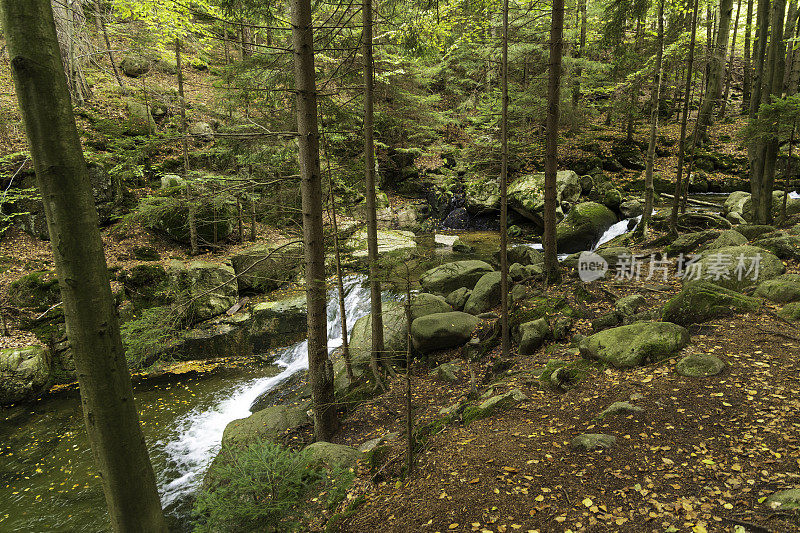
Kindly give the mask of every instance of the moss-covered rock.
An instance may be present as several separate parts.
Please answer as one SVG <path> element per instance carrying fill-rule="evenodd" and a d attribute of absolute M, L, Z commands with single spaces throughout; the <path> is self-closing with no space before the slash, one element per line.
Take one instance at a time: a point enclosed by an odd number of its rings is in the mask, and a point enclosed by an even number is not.
<path fill-rule="evenodd" d="M 458 380 L 455 372 L 458 368 L 457 366 L 451 363 L 443 363 L 430 371 L 429 375 L 435 379 L 448 383 L 454 383 Z"/>
<path fill-rule="evenodd" d="M 354 467 L 362 454 L 357 450 L 348 446 L 326 442 L 316 442 L 304 448 L 304 450 L 308 455 L 310 462 L 316 464 L 322 464 L 330 468 L 349 468 Z"/>
<path fill-rule="evenodd" d="M 686 279 L 691 280 L 706 280 L 727 288 L 740 291 L 748 287 L 754 286 L 763 281 L 777 277 L 785 271 L 785 266 L 775 255 L 765 249 L 744 245 L 719 248 L 702 252 L 698 260 L 691 266 L 686 267 Z"/>
<path fill-rule="evenodd" d="M 404 357 L 407 347 L 408 326 L 404 306 L 397 302 L 383 302 L 382 313 L 384 344 L 384 348 L 390 358 L 399 357 Z M 350 353 L 354 365 L 363 366 L 368 365 L 370 358 L 372 338 L 371 331 L 373 317 L 369 314 L 358 319 L 353 326 L 350 341 Z"/>
<path fill-rule="evenodd" d="M 420 283 L 425 291 L 437 294 L 445 295 L 457 289 L 464 287 L 472 289 L 480 278 L 485 274 L 494 270 L 488 263 L 478 260 L 464 260 L 443 264 L 427 271 L 420 277 Z"/>
<path fill-rule="evenodd" d="M 428 293 L 420 293 L 412 296 L 411 315 L 412 321 L 420 317 L 436 313 L 444 313 L 453 311 L 451 305 L 441 296 L 435 295 Z"/>
<path fill-rule="evenodd" d="M 173 261 L 169 263 L 168 272 L 172 289 L 177 296 L 177 301 L 186 320 L 191 323 L 201 322 L 223 313 L 237 302 L 238 295 L 234 270 L 230 266 L 213 263 L 197 261 L 186 263 L 178 261 Z"/>
<path fill-rule="evenodd" d="M 253 306 L 250 328 L 251 340 L 255 353 L 263 353 L 270 349 L 286 346 L 303 339 L 307 332 L 307 308 L 305 294 L 276 301 L 262 302 Z"/>
<path fill-rule="evenodd" d="M 120 63 L 120 68 L 126 76 L 133 78 L 138 78 L 149 71 L 151 67 L 151 62 L 146 57 L 135 55 L 126 55 Z"/>
<path fill-rule="evenodd" d="M 488 214 L 498 211 L 500 207 L 500 193 L 498 181 L 494 179 L 484 178 L 486 179 L 479 179 L 465 180 L 464 184 L 465 202 L 465 206 L 469 214 L 474 216 Z"/>
<path fill-rule="evenodd" d="M 800 302 L 792 302 L 785 305 L 778 313 L 779 316 L 784 319 L 790 321 L 800 321 Z"/>
<path fill-rule="evenodd" d="M 222 439 L 222 447 L 242 447 L 254 442 L 265 440 L 276 442 L 287 430 L 302 426 L 310 422 L 305 407 L 292 407 L 281 405 L 276 405 L 256 412 L 246 418 L 235 420 L 229 423 L 225 428 Z"/>
<path fill-rule="evenodd" d="M 477 315 L 486 311 L 497 305 L 500 300 L 501 292 L 501 272 L 491 272 L 483 275 L 476 283 L 467 301 L 464 306 L 464 312 Z"/>
<path fill-rule="evenodd" d="M 21 348 L 15 348 L 0 350 L 0 405 L 22 402 L 34 399 L 48 390 L 53 378 L 50 354 L 47 349 L 41 346 L 29 346 Z"/>
<path fill-rule="evenodd" d="M 7 295 L 10 303 L 13 307 L 31 309 L 41 313 L 62 300 L 55 271 L 41 271 L 31 273 L 21 277 L 10 284 Z"/>
<path fill-rule="evenodd" d="M 800 489 L 788 489 L 771 495 L 765 500 L 765 504 L 771 509 L 775 511 L 793 511 L 800 510 Z"/>
<path fill-rule="evenodd" d="M 459 311 L 463 310 L 464 306 L 468 300 L 470 295 L 472 291 L 464 286 L 449 293 L 446 298 L 446 302 L 452 307 L 452 310 Z"/>
<path fill-rule="evenodd" d="M 707 281 L 695 281 L 686 284 L 680 293 L 668 301 L 664 306 L 662 316 L 663 320 L 682 325 L 704 322 L 715 318 L 732 315 L 737 313 L 756 312 L 761 308 L 761 303 L 758 299 L 747 296 Z"/>
<path fill-rule="evenodd" d="M 734 230 L 742 234 L 749 242 L 757 239 L 761 236 L 775 231 L 775 227 L 770 225 L 763 225 L 743 224 L 735 227 Z"/>
<path fill-rule="evenodd" d="M 551 330 L 548 321 L 544 318 L 539 319 L 524 323 L 519 326 L 518 335 L 520 339 L 519 344 L 519 355 L 533 355 L 551 334 Z"/>
<path fill-rule="evenodd" d="M 616 437 L 605 434 L 590 434 L 588 433 L 579 435 L 572 439 L 571 443 L 573 447 L 588 451 L 592 451 L 596 449 L 604 449 L 612 447 L 616 442 Z"/>
<path fill-rule="evenodd" d="M 126 106 L 128 117 L 125 126 L 125 132 L 130 135 L 139 136 L 151 135 L 155 133 L 157 127 L 148 107 L 134 100 L 130 99 L 126 102 Z"/>
<path fill-rule="evenodd" d="M 612 225 L 618 221 L 615 214 L 608 208 L 603 205 L 592 202 L 585 202 L 576 205 L 572 208 L 562 222 L 557 225 L 556 231 L 557 249 L 563 253 L 571 253 L 591 249 L 603 233 Z"/>
<path fill-rule="evenodd" d="M 682 253 L 687 253 L 694 252 L 703 245 L 717 238 L 721 233 L 716 230 L 706 230 L 702 231 L 685 234 L 679 236 L 665 248 L 664 252 L 669 256 L 675 256 Z"/>
<path fill-rule="evenodd" d="M 731 246 L 737 246 L 745 244 L 748 242 L 747 238 L 742 234 L 735 230 L 731 229 L 722 231 L 717 237 L 706 246 L 706 249 L 714 249 L 723 248 Z"/>
<path fill-rule="evenodd" d="M 146 228 L 164 233 L 173 239 L 183 244 L 190 244 L 189 213 L 190 207 L 185 200 L 170 196 L 150 196 L 140 200 L 138 211 L 143 224 Z M 205 196 L 194 200 L 196 206 L 195 215 L 198 244 L 202 246 L 226 240 L 231 235 L 233 214 L 231 206 L 221 198 Z"/>
<path fill-rule="evenodd" d="M 265 292 L 276 289 L 282 284 L 292 280 L 298 275 L 302 261 L 302 243 L 294 242 L 283 244 L 262 244 L 249 247 L 231 257 L 231 263 L 237 276 L 238 288 L 240 292 Z"/>
<path fill-rule="evenodd" d="M 785 259 L 800 260 L 800 236 L 790 235 L 784 235 L 760 239 L 755 241 L 753 245 L 770 251 L 775 254 L 778 258 Z"/>
<path fill-rule="evenodd" d="M 724 369 L 725 365 L 720 359 L 713 355 L 701 354 L 690 354 L 680 360 L 676 366 L 676 370 L 681 376 L 697 378 L 713 376 L 719 374 Z"/>
<path fill-rule="evenodd" d="M 133 303 L 134 309 L 141 310 L 157 306 L 164 306 L 171 302 L 175 296 L 171 289 L 167 272 L 161 264 L 139 264 L 121 272 L 120 279 L 123 285 L 126 297 Z"/>
<path fill-rule="evenodd" d="M 800 281 L 796 281 L 789 279 L 782 279 L 783 276 L 760 283 L 756 289 L 755 295 L 777 303 L 783 304 L 796 301 L 800 301 Z"/>
<path fill-rule="evenodd" d="M 423 353 L 427 353 L 439 350 L 460 346 L 467 343 L 471 337 L 473 331 L 481 320 L 469 314 L 461 312 L 449 312 L 447 313 L 437 313 L 418 318 L 413 321 L 411 327 L 411 335 L 415 349 Z"/>
<path fill-rule="evenodd" d="M 599 360 L 617 368 L 628 368 L 651 362 L 657 362 L 677 352 L 689 343 L 689 332 L 681 326 L 667 322 L 641 322 L 630 325 L 617 327 L 600 332 L 584 339 L 579 345 L 580 353 L 584 358 Z"/>
<path fill-rule="evenodd" d="M 416 248 L 415 234 L 411 231 L 379 229 L 377 238 L 378 242 L 378 252 L 381 254 L 400 251 L 401 250 Z M 354 257 L 364 258 L 368 256 L 367 241 L 367 230 L 364 228 L 357 231 L 345 242 L 344 247 L 349 250 Z"/>
<path fill-rule="evenodd" d="M 515 405 L 529 398 L 518 389 L 513 389 L 505 393 L 492 396 L 486 399 L 478 405 L 467 407 L 463 412 L 462 418 L 465 425 L 473 421 L 491 416 L 495 411 Z"/>
<path fill-rule="evenodd" d="M 538 224 L 543 225 L 542 213 L 544 206 L 544 173 L 525 175 L 514 180 L 508 187 L 509 206 L 518 213 Z M 558 171 L 556 179 L 556 200 L 558 206 L 563 201 L 570 203 L 574 203 L 580 198 L 581 188 L 578 176 L 574 171 Z"/>

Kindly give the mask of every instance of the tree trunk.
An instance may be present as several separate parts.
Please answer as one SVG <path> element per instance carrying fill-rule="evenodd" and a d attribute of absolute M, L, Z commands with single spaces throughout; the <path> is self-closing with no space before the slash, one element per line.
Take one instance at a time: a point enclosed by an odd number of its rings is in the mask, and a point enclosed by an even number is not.
<path fill-rule="evenodd" d="M 304 259 L 307 298 L 308 346 L 309 377 L 311 385 L 314 416 L 314 429 L 316 441 L 328 441 L 338 428 L 333 387 L 333 370 L 327 351 L 327 330 L 325 262 L 322 215 L 322 195 L 317 114 L 317 93 L 316 89 L 312 24 L 310 0 L 293 0 L 291 13 L 294 56 L 294 71 L 297 96 L 297 118 L 303 221 Z"/>
<path fill-rule="evenodd" d="M 577 6 L 580 25 L 580 35 L 579 46 L 575 58 L 579 59 L 583 57 L 586 43 L 587 27 L 587 0 L 578 0 Z M 581 83 L 582 69 L 579 65 L 575 70 L 572 91 L 572 104 L 573 114 L 577 114 L 576 112 L 581 94 Z"/>
<path fill-rule="evenodd" d="M 365 92 L 364 97 L 364 140 L 367 229 L 368 258 L 369 262 L 371 307 L 371 340 L 372 338 L 370 366 L 378 388 L 383 386 L 379 368 L 380 364 L 387 366 L 384 342 L 380 276 L 381 270 L 378 261 L 375 166 L 373 127 L 374 76 L 373 71 L 373 35 L 372 4 L 371 0 L 364 0 L 362 5 L 363 31 L 362 45 L 363 47 Z"/>
<path fill-rule="evenodd" d="M 502 47 L 501 114 L 501 148 L 502 154 L 500 184 L 501 210 L 500 219 L 500 242 L 501 296 L 501 357 L 509 357 L 511 350 L 511 345 L 509 329 L 509 309 L 508 258 L 507 254 L 508 238 L 508 203 L 507 194 L 508 172 L 508 18 L 509 0 L 504 0 L 503 7 Z"/>
<path fill-rule="evenodd" d="M 680 133 L 678 158 L 673 203 L 671 211 L 669 227 L 671 233 L 676 234 L 677 219 L 682 187 L 682 181 L 685 153 L 685 145 L 689 105 L 692 89 L 693 68 L 695 51 L 696 37 L 699 8 L 698 4 L 700 0 L 693 0 L 693 13 L 691 27 L 691 33 L 689 51 L 686 64 L 686 75 Z"/>
<path fill-rule="evenodd" d="M 753 16 L 754 0 L 748 0 L 745 31 L 744 54 L 744 71 L 742 97 L 742 101 L 741 114 L 748 114 L 750 105 L 751 85 L 752 74 L 751 53 L 752 20 Z"/>
<path fill-rule="evenodd" d="M 639 226 L 642 237 L 646 238 L 648 225 L 652 215 L 654 194 L 653 173 L 655 151 L 659 114 L 659 105 L 661 85 L 663 52 L 664 30 L 663 20 L 664 0 L 660 0 L 658 4 L 658 21 L 654 87 L 651 94 L 651 124 L 645 173 L 645 203 L 644 212 Z"/>
<path fill-rule="evenodd" d="M 107 269 L 90 182 L 73 114 L 57 39 L 52 9 L 49 0 L 2 0 L 1 16 L 16 90 L 44 206 L 62 299 L 68 338 L 72 347 L 87 432 L 96 466 L 100 474 L 113 530 L 117 532 L 167 532 L 157 490 L 156 482 L 139 422 Z"/>
<path fill-rule="evenodd" d="M 557 169 L 560 86 L 563 37 L 564 0 L 553 0 L 552 7 L 552 18 L 549 47 L 550 51 L 548 80 L 545 161 L 545 186 L 543 219 L 544 223 L 544 234 L 543 238 L 545 278 L 551 283 L 557 283 L 561 277 L 557 258 L 556 241 L 556 185 Z"/>
<path fill-rule="evenodd" d="M 794 36 L 796 31 L 797 19 L 799 13 L 797 1 L 796 0 L 788 4 L 785 27 L 784 34 L 784 42 L 787 43 L 784 64 L 784 78 L 782 82 L 782 86 L 783 90 L 790 94 L 795 94 L 790 92 L 789 86 L 792 73 L 794 43 L 790 41 Z"/>
<path fill-rule="evenodd" d="M 735 52 L 741 6 L 742 0 L 738 0 L 734 25 L 733 34 L 731 42 L 731 46 L 730 57 L 727 68 L 725 72 L 725 86 L 719 114 L 720 119 L 724 119 L 730 94 L 731 79 L 734 66 Z"/>
<path fill-rule="evenodd" d="M 188 152 L 188 136 L 184 89 L 181 50 L 181 43 L 180 39 L 176 39 L 175 44 L 176 66 L 178 81 L 178 89 L 179 103 L 181 122 L 182 144 L 182 149 L 184 164 L 184 174 L 188 174 L 190 167 Z"/>
<path fill-rule="evenodd" d="M 704 142 L 707 138 L 707 128 L 711 121 L 715 107 L 721 96 L 724 72 L 725 60 L 730 30 L 730 24 L 733 8 L 733 0 L 720 0 L 720 14 L 715 43 L 709 57 L 708 80 L 706 87 L 705 97 L 702 101 L 695 127 L 697 132 L 695 136 L 700 143 Z"/>
<path fill-rule="evenodd" d="M 123 90 L 126 88 L 115 61 L 106 25 L 103 9 L 103 0 L 95 0 L 95 14 L 97 27 L 102 34 L 105 44 L 107 52 L 113 71 L 115 78 L 120 86 Z"/>

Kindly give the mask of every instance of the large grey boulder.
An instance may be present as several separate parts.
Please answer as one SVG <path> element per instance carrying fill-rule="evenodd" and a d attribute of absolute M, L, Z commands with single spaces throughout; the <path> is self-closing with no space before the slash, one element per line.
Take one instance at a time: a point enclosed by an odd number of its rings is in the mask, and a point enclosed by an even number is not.
<path fill-rule="evenodd" d="M 286 346 L 303 339 L 307 332 L 307 308 L 305 294 L 276 301 L 262 302 L 255 305 L 252 310 L 252 317 L 250 323 L 250 334 L 254 352 L 262 353 L 270 349 Z"/>
<path fill-rule="evenodd" d="M 47 349 L 41 346 L 35 345 L 25 347 L 0 350 L 0 405 L 10 404 L 32 400 L 47 391 L 52 381 L 52 371 L 50 354 Z"/>
<path fill-rule="evenodd" d="M 192 124 L 189 128 L 188 133 L 193 136 L 197 140 L 204 142 L 211 142 L 214 138 L 215 133 L 212 127 L 209 123 L 205 122 L 199 122 Z"/>
<path fill-rule="evenodd" d="M 763 281 L 777 277 L 785 271 L 783 263 L 773 254 L 765 249 L 752 246 L 743 245 L 719 248 L 705 251 L 701 253 L 699 259 L 692 265 L 686 265 L 686 280 L 704 280 L 734 290 L 740 291 L 750 286 L 754 286 Z"/>
<path fill-rule="evenodd" d="M 261 440 L 267 440 L 275 442 L 288 430 L 307 424 L 310 420 L 305 407 L 292 407 L 281 405 L 276 405 L 265 408 L 250 415 L 249 417 L 232 421 L 224 429 L 222 440 L 223 447 L 242 447 Z"/>
<path fill-rule="evenodd" d="M 411 335 L 415 349 L 423 353 L 427 353 L 439 350 L 460 346 L 467 343 L 471 337 L 473 331 L 481 320 L 472 315 L 462 312 L 450 312 L 448 313 L 437 313 L 418 318 L 413 321 L 411 327 Z"/>
<path fill-rule="evenodd" d="M 582 340 L 579 346 L 580 353 L 584 358 L 598 360 L 617 368 L 628 368 L 651 362 L 657 362 L 677 352 L 687 345 L 689 341 L 689 333 L 684 327 L 668 322 L 639 322 L 632 324 L 604 330 Z"/>
<path fill-rule="evenodd" d="M 519 355 L 529 355 L 534 354 L 550 335 L 551 331 L 550 326 L 545 318 L 541 318 L 536 320 L 531 321 L 520 324 L 518 329 L 519 345 Z"/>
<path fill-rule="evenodd" d="M 501 272 L 490 272 L 482 276 L 477 282 L 464 306 L 464 312 L 477 315 L 486 311 L 497 305 L 500 300 L 501 292 Z"/>
<path fill-rule="evenodd" d="M 412 321 L 417 318 L 431 314 L 450 312 L 454 310 L 451 306 L 442 296 L 435 295 L 428 293 L 420 293 L 412 296 L 411 313 L 411 317 Z"/>
<path fill-rule="evenodd" d="M 407 347 L 408 325 L 404 307 L 401 303 L 393 302 L 383 302 L 382 315 L 384 342 L 384 348 L 390 358 L 399 357 L 404 357 Z M 373 315 L 369 314 L 358 319 L 353 326 L 349 346 L 352 360 L 354 365 L 365 367 L 369 363 L 371 351 L 372 337 L 371 332 Z"/>
<path fill-rule="evenodd" d="M 303 449 L 308 456 L 310 462 L 324 465 L 330 468 L 353 468 L 363 453 L 354 448 L 344 445 L 320 441 L 312 444 Z"/>
<path fill-rule="evenodd" d="M 736 226 L 734 229 L 746 237 L 748 241 L 756 240 L 763 235 L 775 231 L 775 227 L 770 225 L 761 225 L 745 224 Z"/>
<path fill-rule="evenodd" d="M 772 252 L 779 258 L 784 259 L 800 260 L 800 236 L 794 235 L 785 235 L 781 236 L 770 237 L 757 240 L 753 243 L 753 246 L 763 248 Z"/>
<path fill-rule="evenodd" d="M 138 78 L 149 71 L 151 67 L 151 62 L 145 57 L 133 55 L 126 55 L 120 63 L 120 68 L 127 77 Z"/>
<path fill-rule="evenodd" d="M 446 295 L 457 289 L 464 287 L 471 290 L 480 278 L 485 274 L 494 270 L 488 263 L 478 260 L 465 260 L 442 264 L 423 273 L 419 281 L 425 291 L 437 294 Z"/>
<path fill-rule="evenodd" d="M 147 106 L 131 99 L 126 102 L 126 109 L 128 117 L 125 126 L 125 132 L 130 135 L 140 136 L 150 135 L 156 133 L 156 124 Z"/>
<path fill-rule="evenodd" d="M 706 246 L 706 249 L 716 249 L 731 246 L 737 246 L 746 244 L 748 241 L 744 235 L 736 230 L 731 229 L 722 231 L 711 243 Z"/>
<path fill-rule="evenodd" d="M 525 175 L 514 180 L 508 187 L 508 196 L 509 206 L 521 215 L 531 220 L 539 225 L 543 225 L 542 213 L 544 206 L 544 173 Z M 578 176 L 574 171 L 566 170 L 557 172 L 556 183 L 556 202 L 559 206 L 562 202 L 575 203 L 579 199 L 581 191 L 580 181 Z"/>
<path fill-rule="evenodd" d="M 707 281 L 693 281 L 685 285 L 679 294 L 668 301 L 664 306 L 662 318 L 666 321 L 682 325 L 704 322 L 713 319 L 738 313 L 755 312 L 761 308 L 761 303 L 758 299 L 750 297 Z"/>
<path fill-rule="evenodd" d="M 617 221 L 616 215 L 608 208 L 603 205 L 593 202 L 584 202 L 574 206 L 556 228 L 557 249 L 562 253 L 571 253 L 591 249 L 606 230 Z"/>
<path fill-rule="evenodd" d="M 410 231 L 383 229 L 379 229 L 377 234 L 378 252 L 380 254 L 415 248 L 416 247 L 415 234 Z M 354 233 L 345 243 L 344 247 L 350 251 L 352 256 L 362 258 L 367 257 L 368 253 L 367 236 L 366 228 L 362 228 Z"/>
<path fill-rule="evenodd" d="M 236 274 L 239 291 L 244 292 L 254 291 L 265 292 L 276 289 L 282 284 L 294 279 L 300 271 L 300 266 L 302 262 L 302 245 L 296 242 L 284 244 L 261 244 L 249 247 L 231 257 L 231 263 Z"/>
<path fill-rule="evenodd" d="M 238 301 L 238 294 L 234 270 L 230 266 L 209 262 L 195 261 L 188 263 L 177 261 L 171 261 L 168 268 L 168 274 L 171 285 L 177 297 L 177 302 L 181 309 L 186 320 L 191 323 L 197 323 L 207 320 L 223 313 Z"/>
<path fill-rule="evenodd" d="M 500 194 L 499 185 L 496 179 L 488 179 L 481 179 L 465 180 L 464 187 L 465 197 L 465 206 L 468 213 L 474 216 L 492 213 L 498 211 L 500 207 Z"/>

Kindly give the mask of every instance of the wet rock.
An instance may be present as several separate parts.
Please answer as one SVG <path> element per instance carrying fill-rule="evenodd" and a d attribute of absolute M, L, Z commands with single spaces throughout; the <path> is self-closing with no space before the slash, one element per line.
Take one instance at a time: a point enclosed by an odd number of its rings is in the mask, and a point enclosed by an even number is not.
<path fill-rule="evenodd" d="M 596 449 L 604 449 L 612 447 L 616 442 L 616 437 L 604 434 L 590 434 L 586 433 L 578 436 L 572 439 L 571 443 L 573 447 L 582 449 L 586 451 L 592 451 Z"/>
<path fill-rule="evenodd" d="M 689 332 L 681 326 L 667 322 L 641 322 L 633 324 L 609 329 L 595 334 L 583 340 L 579 345 L 580 353 L 584 358 L 600 360 L 616 368 L 628 368 L 651 362 L 657 362 L 677 352 L 689 343 Z"/>
<path fill-rule="evenodd" d="M 643 214 L 644 210 L 644 204 L 639 200 L 629 200 L 623 202 L 619 204 L 619 208 L 620 212 L 624 218 L 631 218 L 639 216 Z"/>
<path fill-rule="evenodd" d="M 268 350 L 290 345 L 303 339 L 307 332 L 307 308 L 305 294 L 276 301 L 258 303 L 252 308 L 251 316 L 250 335 L 254 353 L 264 353 Z"/>
<path fill-rule="evenodd" d="M 683 376 L 688 377 L 697 378 L 713 376 L 719 374 L 724 369 L 725 365 L 720 359 L 712 355 L 700 354 L 690 354 L 683 358 L 677 363 L 676 368 L 677 373 Z"/>
<path fill-rule="evenodd" d="M 442 227 L 457 230 L 464 230 L 469 228 L 470 218 L 466 208 L 461 207 L 453 210 L 448 214 L 442 222 Z"/>
<path fill-rule="evenodd" d="M 252 354 L 253 350 L 249 328 L 250 314 L 241 314 L 233 317 L 221 317 L 197 324 L 194 328 L 180 332 L 177 339 L 166 348 L 164 356 L 168 356 L 176 360 L 199 360 L 223 357 L 244 357 Z"/>
<path fill-rule="evenodd" d="M 50 354 L 46 348 L 34 345 L 25 347 L 0 350 L 0 405 L 3 405 L 33 400 L 48 390 L 52 382 L 52 368 Z"/>
<path fill-rule="evenodd" d="M 678 324 L 685 325 L 704 322 L 713 319 L 738 313 L 755 312 L 761 308 L 761 303 L 758 299 L 743 295 L 733 290 L 725 288 L 708 281 L 693 281 L 685 285 L 679 294 L 668 301 L 664 306 L 662 315 L 664 320 Z"/>
<path fill-rule="evenodd" d="M 411 335 L 415 349 L 423 353 L 428 353 L 439 350 L 461 346 L 469 341 L 476 326 L 480 323 L 479 319 L 469 314 L 461 312 L 450 312 L 448 313 L 437 313 L 418 318 L 413 321 L 411 327 Z"/>

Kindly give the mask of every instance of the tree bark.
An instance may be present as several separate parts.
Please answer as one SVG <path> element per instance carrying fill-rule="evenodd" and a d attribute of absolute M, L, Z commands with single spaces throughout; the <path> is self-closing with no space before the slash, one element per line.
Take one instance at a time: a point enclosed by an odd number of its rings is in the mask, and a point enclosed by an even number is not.
<path fill-rule="evenodd" d="M 720 118 L 724 119 L 730 94 L 731 79 L 734 66 L 735 52 L 741 6 L 742 0 L 738 0 L 731 43 L 730 58 L 728 62 L 728 66 L 725 72 L 725 87 L 721 104 L 719 115 Z"/>
<path fill-rule="evenodd" d="M 711 121 L 714 110 L 721 96 L 724 73 L 725 59 L 729 37 L 731 20 L 733 8 L 733 0 L 720 0 L 720 11 L 719 22 L 713 49 L 709 56 L 708 81 L 706 87 L 705 97 L 701 105 L 695 127 L 697 132 L 695 136 L 700 143 L 704 142 L 707 138 L 707 128 Z"/>
<path fill-rule="evenodd" d="M 587 30 L 587 0 L 578 0 L 577 8 L 580 21 L 580 31 L 579 46 L 574 58 L 578 59 L 582 58 L 585 50 Z M 582 69 L 579 65 L 575 70 L 572 91 L 572 104 L 573 114 L 576 114 L 577 109 L 581 94 L 581 83 Z"/>
<path fill-rule="evenodd" d="M 742 101 L 741 114 L 748 114 L 750 105 L 751 85 L 752 74 L 751 51 L 752 22 L 753 16 L 754 0 L 748 0 L 745 31 L 744 54 L 744 71 L 743 80 Z"/>
<path fill-rule="evenodd" d="M 549 47 L 550 51 L 548 81 L 545 159 L 545 186 L 543 219 L 544 223 L 543 245 L 544 249 L 544 271 L 546 279 L 551 283 L 557 283 L 561 277 L 558 263 L 556 245 L 556 189 L 558 141 L 561 66 L 563 45 L 564 0 L 553 0 L 552 7 L 552 17 Z"/>
<path fill-rule="evenodd" d="M 370 366 L 378 388 L 383 386 L 379 368 L 382 364 L 386 367 L 383 325 L 380 276 L 381 271 L 378 259 L 375 168 L 373 129 L 374 84 L 373 59 L 373 33 L 372 4 L 371 0 L 363 0 L 362 6 L 363 28 L 363 35 L 362 39 L 364 67 L 364 141 L 367 230 L 367 241 L 370 278 L 371 314 L 371 351 Z"/>
<path fill-rule="evenodd" d="M 184 83 L 182 67 L 181 42 L 180 39 L 176 39 L 175 44 L 176 66 L 178 81 L 178 85 L 179 105 L 181 121 L 182 145 L 182 149 L 184 164 L 184 173 L 188 174 L 190 167 L 188 152 L 188 136 L 184 88 Z"/>
<path fill-rule="evenodd" d="M 72 347 L 87 432 L 96 466 L 101 476 L 112 527 L 117 532 L 167 532 L 157 490 L 156 482 L 139 422 L 107 269 L 90 182 L 73 114 L 49 0 L 2 0 L 2 22 L 11 61 L 11 68 L 42 198 L 61 292 L 69 342 Z"/>
<path fill-rule="evenodd" d="M 788 3 L 784 34 L 784 41 L 786 44 L 786 49 L 784 65 L 784 78 L 782 82 L 782 89 L 789 94 L 793 94 L 797 91 L 789 88 L 792 70 L 794 44 L 790 40 L 795 36 L 798 13 L 799 15 L 797 0 Z"/>
<path fill-rule="evenodd" d="M 500 228 L 501 307 L 501 357 L 509 357 L 511 350 L 511 345 L 509 329 L 509 308 L 508 257 L 507 253 L 508 239 L 508 201 L 507 194 L 508 172 L 508 18 L 509 0 L 504 0 L 503 5 L 501 99 L 501 159 L 500 193 L 501 201 Z"/>
<path fill-rule="evenodd" d="M 677 234 L 677 220 L 682 188 L 682 181 L 685 153 L 686 135 L 689 106 L 692 89 L 693 70 L 695 50 L 697 26 L 699 10 L 699 0 L 693 0 L 693 13 L 691 27 L 691 33 L 689 49 L 686 66 L 686 75 L 680 133 L 678 158 L 673 202 L 670 217 L 669 227 L 672 234 Z"/>
<path fill-rule="evenodd" d="M 99 30 L 102 34 L 105 44 L 107 52 L 113 71 L 115 77 L 118 83 L 123 90 L 126 88 L 115 61 L 108 33 L 102 6 L 104 0 L 95 0 L 95 6 L 96 12 L 95 16 L 97 20 L 96 23 Z"/>
<path fill-rule="evenodd" d="M 645 173 L 645 201 L 644 212 L 639 226 L 642 237 L 646 237 L 648 225 L 652 215 L 654 199 L 654 192 L 653 175 L 656 139 L 658 129 L 660 92 L 661 86 L 663 51 L 664 33 L 663 16 L 665 0 L 660 0 L 658 4 L 657 37 L 654 85 L 651 95 L 651 124 Z"/>
<path fill-rule="evenodd" d="M 325 262 L 322 215 L 322 196 L 317 113 L 317 92 L 316 88 L 312 24 L 310 0 L 293 0 L 291 17 L 294 58 L 294 71 L 297 99 L 297 117 L 303 222 L 304 257 L 307 300 L 308 346 L 309 377 L 311 384 L 314 415 L 314 430 L 316 441 L 328 441 L 338 428 L 334 399 L 332 366 L 327 354 L 327 330 Z"/>

